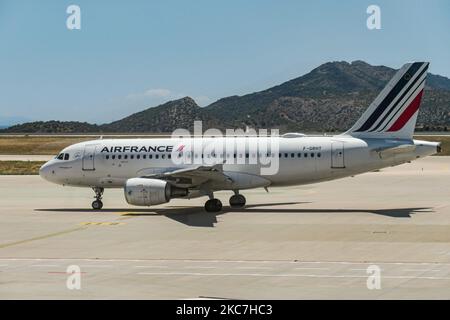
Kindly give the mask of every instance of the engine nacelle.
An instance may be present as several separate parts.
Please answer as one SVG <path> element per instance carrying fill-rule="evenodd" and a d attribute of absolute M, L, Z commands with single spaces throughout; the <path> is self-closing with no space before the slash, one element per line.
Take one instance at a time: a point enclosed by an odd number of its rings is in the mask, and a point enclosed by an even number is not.
<path fill-rule="evenodd" d="M 141 206 L 147 206 L 156 205 L 168 202 L 174 197 L 182 197 L 187 195 L 188 191 L 187 189 L 178 188 L 171 185 L 165 181 L 157 179 L 135 178 L 127 179 L 124 189 L 125 197 L 127 202 L 132 205 Z"/>

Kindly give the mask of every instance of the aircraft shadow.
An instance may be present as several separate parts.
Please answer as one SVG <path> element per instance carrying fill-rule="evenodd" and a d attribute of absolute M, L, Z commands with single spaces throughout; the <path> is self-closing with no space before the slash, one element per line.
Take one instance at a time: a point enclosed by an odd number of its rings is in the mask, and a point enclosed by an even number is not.
<path fill-rule="evenodd" d="M 213 227 L 218 222 L 216 217 L 230 212 L 251 213 L 296 213 L 300 214 L 305 213 L 356 213 L 365 212 L 395 218 L 409 218 L 416 213 L 433 212 L 431 207 L 400 208 L 384 209 L 312 209 L 290 208 L 263 208 L 266 207 L 273 207 L 307 203 L 309 202 L 283 202 L 281 203 L 271 203 L 249 204 L 243 209 L 233 209 L 228 206 L 224 206 L 221 212 L 213 213 L 209 212 L 205 212 L 203 207 L 172 206 L 165 208 L 149 209 L 151 208 L 139 209 L 103 209 L 99 211 L 84 208 L 80 209 L 76 208 L 65 209 L 61 208 L 53 209 L 35 209 L 35 211 L 44 212 L 58 212 L 65 213 L 70 212 L 103 213 L 123 213 L 122 216 L 164 216 L 185 225 L 195 227 Z"/>

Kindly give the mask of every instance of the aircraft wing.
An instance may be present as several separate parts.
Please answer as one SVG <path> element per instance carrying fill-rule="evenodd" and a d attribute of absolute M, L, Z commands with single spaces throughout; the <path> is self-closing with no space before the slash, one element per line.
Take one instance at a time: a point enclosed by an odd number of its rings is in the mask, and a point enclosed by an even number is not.
<path fill-rule="evenodd" d="M 141 178 L 149 178 L 165 180 L 178 187 L 191 188 L 211 186 L 222 186 L 231 185 L 233 181 L 232 179 L 223 173 L 223 164 L 217 164 L 209 166 L 202 165 L 190 168 L 176 169 L 164 172 L 145 175 Z"/>

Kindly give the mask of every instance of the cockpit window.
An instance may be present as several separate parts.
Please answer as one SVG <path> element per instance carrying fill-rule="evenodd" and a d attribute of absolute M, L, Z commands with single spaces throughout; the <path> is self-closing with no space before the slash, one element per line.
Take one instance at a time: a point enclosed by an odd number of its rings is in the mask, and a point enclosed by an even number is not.
<path fill-rule="evenodd" d="M 70 155 L 67 153 L 63 153 L 59 154 L 56 158 L 56 159 L 61 160 L 69 160 Z"/>

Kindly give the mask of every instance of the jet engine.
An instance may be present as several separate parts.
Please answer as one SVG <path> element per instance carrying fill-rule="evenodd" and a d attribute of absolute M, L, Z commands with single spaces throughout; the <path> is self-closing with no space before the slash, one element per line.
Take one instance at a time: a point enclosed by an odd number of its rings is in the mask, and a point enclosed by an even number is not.
<path fill-rule="evenodd" d="M 173 186 L 165 181 L 157 179 L 135 178 L 127 179 L 124 189 L 125 197 L 127 202 L 132 205 L 141 206 L 147 206 L 156 205 L 168 202 L 173 198 L 187 196 L 188 192 L 188 189 L 180 188 Z"/>

